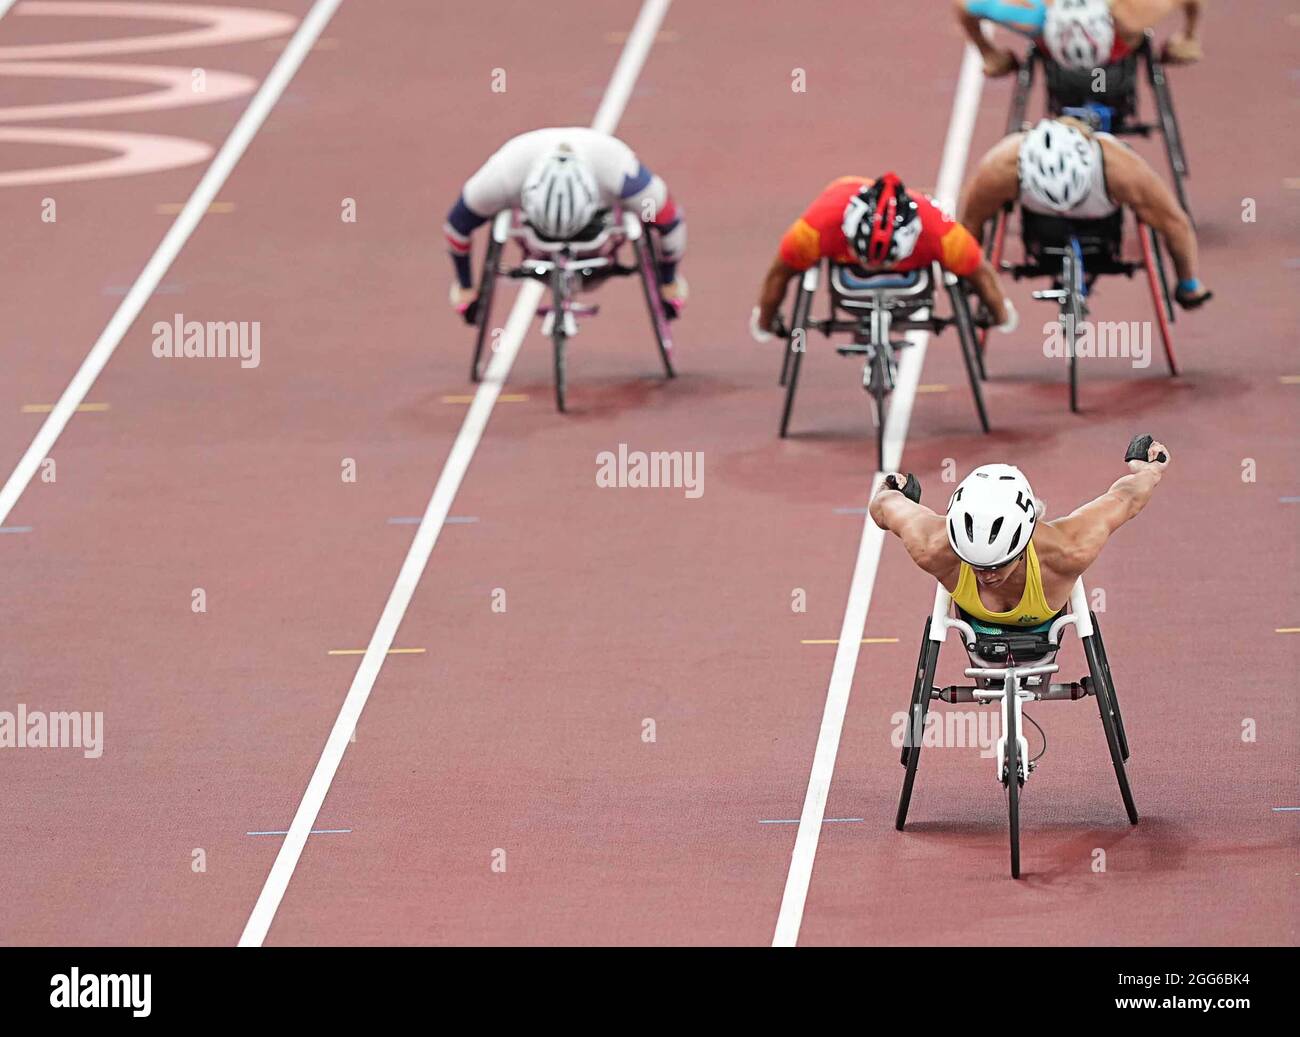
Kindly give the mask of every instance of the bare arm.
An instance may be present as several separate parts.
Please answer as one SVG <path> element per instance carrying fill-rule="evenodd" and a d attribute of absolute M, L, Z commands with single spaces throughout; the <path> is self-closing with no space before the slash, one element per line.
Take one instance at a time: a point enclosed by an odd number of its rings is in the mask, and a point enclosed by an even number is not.
<path fill-rule="evenodd" d="M 1168 447 L 1153 441 L 1148 451 L 1148 459 L 1164 454 L 1165 461 L 1137 460 L 1128 462 L 1130 473 L 1115 481 L 1103 495 L 1050 524 L 1060 537 L 1060 567 L 1073 576 L 1079 576 L 1092 565 L 1111 536 L 1118 528 L 1135 517 L 1145 508 L 1171 459 Z"/>
<path fill-rule="evenodd" d="M 758 324 L 764 330 L 770 329 L 785 296 L 789 284 L 800 272 L 791 267 L 778 256 L 774 260 L 762 283 L 760 290 Z"/>
<path fill-rule="evenodd" d="M 1001 326 L 1006 324 L 1010 315 L 1006 298 L 996 273 L 987 259 L 982 259 L 979 267 L 971 274 L 967 276 L 967 280 L 975 290 L 982 303 L 986 306 L 993 317 L 996 325 Z"/>
<path fill-rule="evenodd" d="M 981 56 L 985 74 L 994 77 L 1006 75 L 1018 68 L 1019 63 L 1015 53 L 1008 48 L 999 47 L 983 33 L 980 17 L 970 13 L 968 0 L 954 0 L 954 13 L 958 22 L 969 42 L 977 48 Z"/>
<path fill-rule="evenodd" d="M 1019 185 L 1018 172 L 1018 154 L 1024 134 L 1017 133 L 1008 136 L 993 147 L 981 160 L 974 173 L 963 188 L 958 210 L 958 220 L 980 241 L 986 223 L 995 217 L 1001 207 L 1017 198 Z"/>
<path fill-rule="evenodd" d="M 1197 278 L 1198 259 L 1196 238 L 1190 220 L 1160 176 L 1137 153 L 1117 142 L 1103 138 L 1102 142 L 1107 188 L 1114 200 L 1133 209 L 1139 220 L 1151 226 L 1166 242 L 1180 280 Z"/>
<path fill-rule="evenodd" d="M 952 573 L 960 565 L 947 540 L 944 519 L 929 508 L 910 500 L 901 492 L 883 485 L 871 501 L 869 512 L 877 526 L 899 537 L 912 559 L 920 568 L 941 581 Z M 906 477 L 894 472 L 900 484 Z"/>

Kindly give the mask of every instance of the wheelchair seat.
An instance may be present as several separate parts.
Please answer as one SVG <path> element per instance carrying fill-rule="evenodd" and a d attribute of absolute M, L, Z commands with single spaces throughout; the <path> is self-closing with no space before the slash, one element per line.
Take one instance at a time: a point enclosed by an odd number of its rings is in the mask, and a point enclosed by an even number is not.
<path fill-rule="evenodd" d="M 1135 115 L 1137 89 L 1139 48 L 1118 62 L 1103 67 L 1103 77 L 1096 78 L 1092 69 L 1079 70 L 1067 69 L 1050 60 L 1044 62 L 1048 99 L 1048 112 L 1053 117 L 1066 114 L 1066 109 L 1077 108 L 1107 109 L 1110 113 L 1107 126 L 1099 127 L 1113 133 L 1125 133 L 1125 122 Z"/>
<path fill-rule="evenodd" d="M 976 634 L 975 650 L 969 652 L 973 660 L 985 665 L 1002 666 L 1012 661 L 1020 665 L 1036 664 L 1050 662 L 1059 648 L 1049 641 L 1049 631 L 1056 617 L 1036 626 L 1028 627 L 992 625 L 972 617 L 954 604 L 957 616 L 971 625 Z"/>
<path fill-rule="evenodd" d="M 1122 256 L 1124 209 L 1118 209 L 1109 216 L 1099 219 L 1072 219 L 1062 216 L 1037 213 L 1021 206 L 1020 210 L 1021 232 L 1026 257 L 1042 269 L 1042 273 L 1054 275 L 1060 271 L 1061 256 L 1070 246 L 1071 236 L 1078 241 L 1089 276 L 1100 273 L 1123 273 L 1127 271 Z"/>
<path fill-rule="evenodd" d="M 894 271 L 870 272 L 854 265 L 831 264 L 830 283 L 838 304 L 850 308 L 867 308 L 884 303 L 895 305 L 901 303 L 915 309 L 925 305 L 931 300 L 932 292 L 929 273 L 924 269 L 904 272 Z"/>

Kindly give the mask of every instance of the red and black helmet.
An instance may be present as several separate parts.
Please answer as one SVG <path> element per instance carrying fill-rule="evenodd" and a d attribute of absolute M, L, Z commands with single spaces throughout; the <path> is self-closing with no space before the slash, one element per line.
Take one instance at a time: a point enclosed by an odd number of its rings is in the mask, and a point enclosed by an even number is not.
<path fill-rule="evenodd" d="M 872 266 L 885 266 L 897 263 L 911 255 L 920 231 L 920 219 L 917 205 L 895 173 L 889 172 L 860 190 L 849 202 L 845 210 L 842 228 L 851 249 L 862 263 Z"/>

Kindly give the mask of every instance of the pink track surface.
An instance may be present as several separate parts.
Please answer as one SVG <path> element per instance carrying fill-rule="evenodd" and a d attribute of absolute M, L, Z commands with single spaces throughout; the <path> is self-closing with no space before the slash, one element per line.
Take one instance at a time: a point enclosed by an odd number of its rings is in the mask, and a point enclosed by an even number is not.
<path fill-rule="evenodd" d="M 679 379 L 663 383 L 636 285 L 609 285 L 570 353 L 570 415 L 553 411 L 548 344 L 532 331 L 496 411 L 461 489 L 441 537 L 395 642 L 427 651 L 389 657 L 326 801 L 311 836 L 270 932 L 268 943 L 766 943 L 771 940 L 796 831 L 800 814 L 835 648 L 799 642 L 837 637 L 863 517 L 873 453 L 857 369 L 817 338 L 805 362 L 790 440 L 777 440 L 779 354 L 745 334 L 750 302 L 781 231 L 831 176 L 895 168 L 911 185 L 933 186 L 961 50 L 943 11 L 895 5 L 873 13 L 873 33 L 846 32 L 861 4 L 816 4 L 714 2 L 673 7 L 617 132 L 671 183 L 691 222 L 690 308 L 675 328 Z M 629 0 L 521 15 L 521 4 L 344 3 L 218 197 L 231 208 L 206 216 L 87 398 L 109 409 L 77 415 L 56 444 L 57 482 L 32 481 L 1 534 L 4 708 L 103 710 L 105 752 L 0 752 L 1 940 L 7 943 L 234 943 L 277 851 L 294 813 L 359 659 L 327 652 L 366 645 L 415 528 L 388 520 L 421 514 L 464 415 L 470 336 L 447 310 L 440 222 L 464 178 L 505 138 L 536 125 L 589 122 L 639 4 Z M 991 436 L 980 437 L 953 336 L 932 341 L 916 402 L 904 457 L 934 504 L 946 497 L 942 468 L 1014 460 L 1057 514 L 1106 488 L 1133 433 L 1155 432 L 1176 458 L 1149 511 L 1110 546 L 1090 576 L 1125 712 L 1140 826 L 1126 825 L 1093 702 L 1031 707 L 1051 743 L 1022 800 L 1023 882 L 1007 878 L 1004 800 L 978 750 L 926 751 L 906 833 L 892 828 L 901 771 L 889 734 L 906 697 L 931 588 L 895 542 L 885 546 L 867 625 L 861 652 L 827 808 L 823 829 L 801 931 L 801 943 L 1285 943 L 1297 938 L 1296 814 L 1297 730 L 1295 679 L 1300 608 L 1295 589 L 1295 407 L 1296 147 L 1288 4 L 1211 5 L 1204 65 L 1170 73 L 1192 164 L 1191 194 L 1213 303 L 1173 325 L 1183 376 L 1165 378 L 1155 329 L 1151 368 L 1083 362 L 1080 416 L 1066 410 L 1063 362 L 1042 357 L 1038 329 L 1055 312 L 1014 286 L 1022 330 L 989 341 Z M 7 477 L 44 419 L 23 406 L 55 401 L 173 218 L 155 207 L 187 199 L 204 164 L 135 176 L 0 189 L 10 256 L 0 300 L 0 465 Z M 151 324 L 180 312 L 193 319 L 262 321 L 262 366 L 153 358 Z M 619 446 L 705 452 L 705 492 L 597 489 L 595 455 Z M 247 101 L 65 120 L 48 125 L 165 134 L 220 146 Z M 0 46 L 165 31 L 167 24 L 21 17 L 22 1 L 0 24 Z M 216 68 L 261 80 L 278 51 L 258 42 L 84 60 Z M 82 80 L 11 80 L 16 105 L 131 92 Z M 1095 319 L 1149 320 L 1142 279 L 1101 283 Z M 1007 82 L 986 85 L 972 155 L 996 141 L 1010 97 Z M 55 146 L 5 144 L 0 173 L 66 161 Z M 257 7 L 304 15 L 308 0 L 259 0 Z M 1085 671 L 1074 643 L 1060 658 L 1066 680 Z M 957 680 L 959 648 L 943 655 L 938 684 Z M 44 197 L 57 199 L 57 224 L 39 220 Z M 342 199 L 357 199 L 357 223 L 339 220 Z M 193 588 L 207 591 L 207 614 L 190 611 Z M 340 481 L 342 459 L 356 459 L 357 483 Z M 506 69 L 507 92 L 491 92 L 492 69 Z M 794 68 L 807 70 L 807 93 L 791 92 Z M 1163 171 L 1157 141 L 1137 145 Z"/>

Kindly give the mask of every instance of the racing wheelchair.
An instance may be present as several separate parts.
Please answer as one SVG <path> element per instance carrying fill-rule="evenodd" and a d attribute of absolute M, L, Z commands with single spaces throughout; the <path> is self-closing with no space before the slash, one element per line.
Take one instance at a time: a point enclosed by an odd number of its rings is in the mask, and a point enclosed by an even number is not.
<path fill-rule="evenodd" d="M 1145 138 L 1158 131 L 1162 138 L 1177 197 L 1184 211 L 1191 215 L 1184 183 L 1189 174 L 1186 154 L 1164 65 L 1154 47 L 1154 33 L 1148 29 L 1140 46 L 1118 62 L 1093 70 L 1073 70 L 1062 67 L 1032 44 L 1018 70 L 1006 132 L 1013 133 L 1023 129 L 1037 68 L 1041 68 L 1046 84 L 1046 109 L 1049 116 L 1071 115 L 1092 125 L 1095 129 L 1121 136 L 1139 136 Z M 1139 65 L 1143 65 L 1155 104 L 1155 121 L 1143 121 L 1138 115 L 1137 86 L 1140 76 Z"/>
<path fill-rule="evenodd" d="M 481 380 L 484 348 L 488 341 L 492 306 L 498 277 L 536 279 L 549 286 L 550 300 L 539 308 L 542 334 L 552 339 L 555 396 L 558 411 L 566 412 L 567 365 L 566 344 L 578 333 L 578 317 L 596 316 L 600 306 L 576 298 L 612 277 L 639 276 L 666 379 L 675 377 L 668 309 L 661 298 L 657 244 L 634 212 L 601 210 L 587 227 L 570 241 L 545 238 L 515 209 L 506 209 L 495 217 L 484 260 L 479 292 L 471 318 L 477 329 L 470 377 L 475 383 Z M 519 244 L 522 254 L 517 267 L 503 265 L 503 251 L 511 238 Z M 624 262 L 624 247 L 631 248 L 632 262 Z"/>
<path fill-rule="evenodd" d="M 1020 264 L 1002 260 L 1005 213 L 989 258 L 995 267 L 1010 273 L 1014 279 L 1050 277 L 1051 288 L 1032 292 L 1035 299 L 1057 301 L 1068 366 L 1070 411 L 1078 413 L 1078 343 L 1089 315 L 1089 298 L 1096 279 L 1104 275 L 1121 275 L 1131 278 L 1139 270 L 1145 270 L 1170 376 L 1179 374 L 1172 341 L 1173 300 L 1164 267 L 1157 259 L 1158 242 L 1153 229 L 1135 220 L 1142 260 L 1125 259 L 1123 253 L 1124 208 L 1102 219 L 1084 220 L 1035 213 L 1021 206 L 1019 210 L 1024 257 Z M 981 340 L 979 351 L 982 370 L 984 344 Z"/>
<path fill-rule="evenodd" d="M 975 324 L 967 299 L 967 288 L 963 281 L 929 268 L 907 272 L 870 273 L 855 266 L 826 261 L 829 308 L 826 318 L 812 318 L 811 309 L 821 276 L 820 264 L 804 272 L 794 298 L 789 325 L 778 329 L 786 341 L 779 384 L 787 388 L 780 423 L 780 437 L 787 437 L 802 359 L 810 331 L 820 331 L 826 338 L 837 332 L 850 332 L 852 342 L 836 348 L 839 355 L 863 359 L 863 386 L 870 395 L 877 442 L 876 469 L 884 470 L 885 423 L 887 402 L 897 380 L 897 351 L 911 344 L 907 339 L 894 338 L 893 331 L 935 333 L 955 324 L 981 428 L 987 434 L 989 425 L 980 383 L 982 374 L 975 336 Z M 952 307 L 952 315 L 944 318 L 934 314 L 937 278 L 941 276 Z"/>
<path fill-rule="evenodd" d="M 943 585 L 937 586 L 932 611 L 924 625 L 901 754 L 905 775 L 894 823 L 898 831 L 905 828 L 923 742 L 926 718 L 932 701 L 1000 706 L 1002 731 L 995 745 L 995 777 L 1004 788 L 1009 822 L 1010 867 L 1012 878 L 1020 878 L 1020 796 L 1043 751 L 1031 759 L 1024 729 L 1024 703 L 1095 697 L 1126 816 L 1133 826 L 1139 821 L 1125 766 L 1131 755 L 1114 683 L 1096 615 L 1088 607 L 1083 581 L 1079 578 L 1072 589 L 1068 610 L 1053 620 L 1032 628 L 990 626 L 979 622 L 958 608 Z M 938 688 L 934 683 L 940 649 L 952 629 L 959 633 L 971 664 L 963 672 L 976 683 Z M 1055 660 L 1065 630 L 1072 625 L 1082 642 L 1089 673 L 1076 682 L 1057 683 L 1048 679 L 1060 669 Z M 1152 441 L 1151 436 L 1138 436 L 1130 443 L 1125 459 L 1145 459 Z M 920 485 L 910 474 L 903 492 L 919 503 Z"/>

